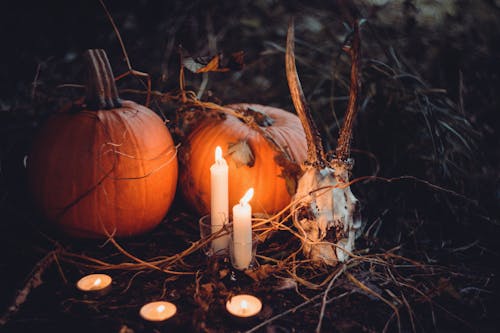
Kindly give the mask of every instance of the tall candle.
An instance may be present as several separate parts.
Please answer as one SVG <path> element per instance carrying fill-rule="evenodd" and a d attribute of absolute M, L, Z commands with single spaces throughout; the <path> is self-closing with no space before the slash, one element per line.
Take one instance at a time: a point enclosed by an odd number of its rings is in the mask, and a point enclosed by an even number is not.
<path fill-rule="evenodd" d="M 212 233 L 218 232 L 228 220 L 228 167 L 226 162 L 222 155 L 222 150 L 218 145 L 215 150 L 215 163 L 210 167 L 211 181 L 211 227 Z M 212 249 L 216 253 L 222 250 L 227 250 L 229 239 L 229 235 L 223 235 L 213 240 L 212 245 Z"/>
<path fill-rule="evenodd" d="M 233 206 L 233 256 L 234 260 L 233 265 L 239 269 L 245 269 L 250 265 L 252 258 L 252 222 L 251 224 L 252 209 L 249 202 L 253 196 L 254 192 L 253 188 L 250 188 L 241 199 L 239 203 Z"/>

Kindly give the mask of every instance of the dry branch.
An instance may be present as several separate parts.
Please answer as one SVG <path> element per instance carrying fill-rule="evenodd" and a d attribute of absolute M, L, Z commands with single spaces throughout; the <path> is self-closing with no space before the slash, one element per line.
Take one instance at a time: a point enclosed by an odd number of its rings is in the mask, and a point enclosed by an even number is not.
<path fill-rule="evenodd" d="M 6 312 L 0 317 L 0 326 L 4 326 L 9 320 L 13 316 L 19 311 L 22 305 L 27 299 L 31 291 L 39 286 L 43 283 L 42 276 L 45 271 L 49 268 L 56 259 L 56 255 L 60 251 L 56 250 L 48 253 L 36 264 L 23 288 L 17 292 L 13 302 L 8 308 Z"/>

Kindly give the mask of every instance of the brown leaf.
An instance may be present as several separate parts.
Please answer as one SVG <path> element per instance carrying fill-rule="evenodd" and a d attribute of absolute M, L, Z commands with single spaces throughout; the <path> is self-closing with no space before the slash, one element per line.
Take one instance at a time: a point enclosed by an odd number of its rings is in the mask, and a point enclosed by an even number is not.
<path fill-rule="evenodd" d="M 440 294 L 447 294 L 453 298 L 457 300 L 461 299 L 461 296 L 452 283 L 448 278 L 441 277 L 438 282 L 438 290 Z"/>
<path fill-rule="evenodd" d="M 205 294 L 210 295 L 212 295 L 214 290 L 215 286 L 214 284 L 210 282 L 211 283 L 206 283 L 201 285 L 201 288 Z"/>
<path fill-rule="evenodd" d="M 224 279 L 229 273 L 230 272 L 229 269 L 221 269 L 223 270 L 219 270 L 219 279 Z"/>
<path fill-rule="evenodd" d="M 227 150 L 227 155 L 231 156 L 231 160 L 236 164 L 236 168 L 245 165 L 252 168 L 255 163 L 255 157 L 252 150 L 250 146 L 246 140 L 242 140 L 235 143 L 229 143 Z"/>
<path fill-rule="evenodd" d="M 262 265 L 256 270 L 246 270 L 244 273 L 255 281 L 258 281 L 263 280 L 267 278 L 273 274 L 278 268 L 277 266 L 268 264 L 264 264 L 266 265 Z"/>
<path fill-rule="evenodd" d="M 210 305 L 214 300 L 214 291 L 216 287 L 214 283 L 208 282 L 210 283 L 205 283 L 201 285 L 200 284 L 199 290 L 195 293 L 194 298 L 195 302 L 197 303 L 199 307 L 205 311 L 209 309 Z"/>
<path fill-rule="evenodd" d="M 182 63 L 185 68 L 194 73 L 215 72 L 227 72 L 233 70 L 241 70 L 244 65 L 244 55 L 243 51 L 236 52 L 224 57 L 224 53 L 219 53 L 214 56 L 203 56 L 195 57 L 188 54 L 185 50 L 181 50 L 182 58 Z"/>
<path fill-rule="evenodd" d="M 125 325 L 122 325 L 119 331 L 119 333 L 134 333 L 134 330 Z"/>
<path fill-rule="evenodd" d="M 291 278 L 285 278 L 280 280 L 279 279 L 279 283 L 274 287 L 274 290 L 280 291 L 283 290 L 293 289 L 297 288 L 297 281 Z"/>

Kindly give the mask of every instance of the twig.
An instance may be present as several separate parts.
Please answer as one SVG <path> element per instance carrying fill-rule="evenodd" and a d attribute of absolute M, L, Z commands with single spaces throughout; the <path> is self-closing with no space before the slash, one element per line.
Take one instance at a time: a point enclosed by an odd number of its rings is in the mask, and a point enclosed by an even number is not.
<path fill-rule="evenodd" d="M 149 74 L 134 70 L 131 65 L 131 63 L 123 41 L 120 33 L 114 21 L 103 0 L 99 0 L 99 1 L 103 8 L 111 24 L 119 42 L 128 70 L 128 71 L 116 77 L 115 80 L 117 81 L 129 75 L 132 75 L 136 77 L 147 77 L 147 83 L 145 86 L 147 89 L 146 103 L 144 104 L 148 107 L 150 103 L 150 96 L 151 98 L 150 92 L 152 87 L 151 78 Z M 139 80 L 143 85 L 145 85 L 143 81 Z"/>
<path fill-rule="evenodd" d="M 319 299 L 323 296 L 325 292 L 323 292 L 302 303 L 281 313 L 276 315 L 257 325 L 246 331 L 244 332 L 246 333 L 250 333 L 255 332 L 259 329 L 290 313 L 292 313 L 305 306 Z M 344 293 L 340 295 L 337 297 L 339 298 L 346 296 L 350 293 Z"/>
<path fill-rule="evenodd" d="M 316 333 L 320 333 L 321 329 L 322 322 L 324 315 L 326 307 L 328 294 L 334 283 L 340 275 L 344 272 L 346 268 L 346 264 L 343 264 L 341 268 L 336 275 L 332 278 L 325 291 L 323 297 L 320 314 L 319 320 L 316 329 Z"/>
<path fill-rule="evenodd" d="M 416 333 L 417 331 L 414 317 L 414 313 L 413 310 L 405 296 L 403 292 L 401 292 L 401 298 L 403 301 L 407 309 L 411 325 L 412 329 L 413 332 Z"/>
<path fill-rule="evenodd" d="M 33 270 L 30 274 L 30 277 L 22 289 L 18 291 L 11 306 L 7 310 L 0 318 L 0 326 L 4 326 L 9 320 L 13 316 L 17 313 L 22 305 L 27 299 L 32 289 L 36 288 L 43 283 L 42 278 L 43 273 L 49 268 L 56 258 L 56 253 L 59 250 L 53 250 L 44 256 L 36 265 Z"/>
<path fill-rule="evenodd" d="M 132 69 L 132 67 L 125 47 L 119 31 L 114 21 L 103 0 L 99 0 L 99 1 L 105 12 L 114 30 L 121 47 L 128 69 Z"/>
<path fill-rule="evenodd" d="M 399 312 L 398 308 L 389 301 L 376 292 L 369 288 L 364 284 L 347 271 L 346 274 L 349 280 L 362 290 L 371 295 L 374 296 L 379 299 L 385 303 L 393 310 L 394 314 L 397 318 L 398 322 L 398 328 L 400 332 L 401 330 L 401 326 Z"/>
<path fill-rule="evenodd" d="M 121 294 L 125 294 L 130 288 L 131 287 L 133 282 L 135 278 L 141 274 L 145 273 L 145 271 L 139 271 L 133 274 L 133 275 L 128 282 L 126 286 L 121 292 Z"/>
<path fill-rule="evenodd" d="M 38 81 L 41 69 L 41 64 L 40 62 L 37 66 L 36 72 L 32 84 L 31 99 L 34 100 L 36 95 L 36 90 L 39 84 Z"/>

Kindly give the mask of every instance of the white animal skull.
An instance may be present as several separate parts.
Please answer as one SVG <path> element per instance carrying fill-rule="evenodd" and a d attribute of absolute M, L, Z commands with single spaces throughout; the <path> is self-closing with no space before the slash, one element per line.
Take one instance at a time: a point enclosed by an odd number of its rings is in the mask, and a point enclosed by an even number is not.
<path fill-rule="evenodd" d="M 293 220 L 295 225 L 303 237 L 303 252 L 314 261 L 322 261 L 329 265 L 335 265 L 339 262 L 347 261 L 350 252 L 354 249 L 354 242 L 358 231 L 361 227 L 361 220 L 358 205 L 358 201 L 352 193 L 348 183 L 348 170 L 342 164 L 319 169 L 308 165 L 298 182 L 297 191 L 293 200 L 298 203 L 294 208 Z"/>
<path fill-rule="evenodd" d="M 296 70 L 294 50 L 294 36 L 293 23 L 289 26 L 287 38 L 286 59 L 286 73 L 290 91 L 295 108 L 304 128 L 308 146 L 308 155 L 303 167 L 303 173 L 299 179 L 296 194 L 294 195 L 293 220 L 296 227 L 302 235 L 303 253 L 315 262 L 322 262 L 331 265 L 346 261 L 354 248 L 355 239 L 359 233 L 362 224 L 358 207 L 358 201 L 351 192 L 349 181 L 349 174 L 352 164 L 348 160 L 350 142 L 354 117 L 357 111 L 357 96 L 359 88 L 358 71 L 359 41 L 359 26 L 356 20 L 353 25 L 353 37 L 352 46 L 347 49 L 351 56 L 351 82 L 348 106 L 343 126 L 340 132 L 335 158 L 331 161 L 327 161 L 320 136 L 306 102 Z"/>

